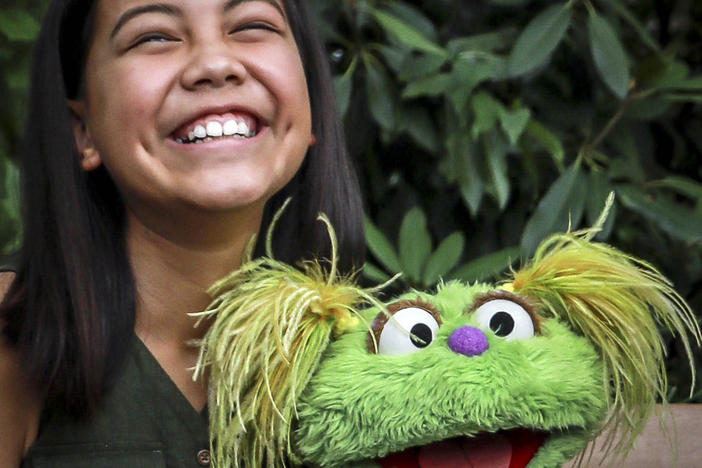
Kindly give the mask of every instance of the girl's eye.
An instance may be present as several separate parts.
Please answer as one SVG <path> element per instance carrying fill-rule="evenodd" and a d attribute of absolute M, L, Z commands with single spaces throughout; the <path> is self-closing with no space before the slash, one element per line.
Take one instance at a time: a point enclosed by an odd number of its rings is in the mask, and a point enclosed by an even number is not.
<path fill-rule="evenodd" d="M 275 27 L 268 23 L 264 22 L 251 22 L 243 25 L 234 30 L 232 33 L 261 30 L 264 31 L 276 32 L 277 30 Z"/>
<path fill-rule="evenodd" d="M 426 347 L 435 339 L 439 324 L 432 314 L 419 307 L 408 307 L 397 311 L 392 315 L 392 319 L 388 320 L 380 334 L 378 345 L 378 354 L 385 355 L 404 355 L 414 353 Z"/>
<path fill-rule="evenodd" d="M 168 36 L 161 34 L 148 34 L 138 38 L 131 47 L 135 47 L 145 43 L 160 43 L 173 41 L 174 39 Z"/>
<path fill-rule="evenodd" d="M 475 316 L 479 326 L 484 329 L 490 329 L 495 335 L 503 338 L 508 341 L 515 340 L 522 340 L 530 338 L 534 335 L 534 324 L 531 316 L 522 305 L 510 300 L 502 299 L 496 299 L 483 303 L 475 312 Z"/>

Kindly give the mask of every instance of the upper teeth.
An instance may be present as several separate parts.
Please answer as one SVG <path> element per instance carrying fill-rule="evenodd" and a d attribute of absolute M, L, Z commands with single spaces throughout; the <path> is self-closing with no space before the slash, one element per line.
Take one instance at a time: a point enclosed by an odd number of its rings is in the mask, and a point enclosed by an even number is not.
<path fill-rule="evenodd" d="M 191 132 L 190 131 L 186 137 L 177 140 L 180 142 L 193 141 L 200 139 L 204 139 L 208 137 L 216 137 L 237 135 L 248 138 L 254 136 L 254 132 L 250 130 L 247 124 L 243 121 L 238 122 L 231 119 L 224 122 L 223 124 L 218 121 L 207 121 L 204 126 L 200 124 L 196 125 Z"/>

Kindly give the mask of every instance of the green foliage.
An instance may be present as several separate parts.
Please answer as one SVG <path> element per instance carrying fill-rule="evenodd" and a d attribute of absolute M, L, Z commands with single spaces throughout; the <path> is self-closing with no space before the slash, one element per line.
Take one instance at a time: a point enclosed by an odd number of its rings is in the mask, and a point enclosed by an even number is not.
<path fill-rule="evenodd" d="M 571 23 L 572 15 L 570 6 L 565 4 L 553 4 L 532 19 L 517 39 L 509 56 L 508 68 L 510 76 L 517 77 L 532 71 L 544 64 L 550 57 L 563 38 Z"/>
<path fill-rule="evenodd" d="M 477 0 L 310 0 L 328 48 L 335 77 L 335 87 L 346 126 L 349 148 L 357 163 L 365 193 L 368 214 L 367 233 L 370 256 L 365 276 L 376 281 L 402 270 L 405 282 L 418 287 L 431 287 L 440 278 L 489 279 L 528 256 L 544 235 L 568 228 L 576 229 L 593 223 L 612 189 L 618 197 L 600 239 L 653 263 L 669 278 L 699 316 L 702 309 L 702 61 L 698 46 L 702 41 L 702 3 L 658 2 L 651 0 Z M 25 117 L 31 40 L 47 0 L 9 0 L 0 9 L 0 251 L 6 253 L 16 248 L 19 229 L 15 166 L 11 161 Z M 670 376 L 674 399 L 686 399 L 690 380 L 681 367 Z M 675 367 L 683 355 L 672 341 L 669 366 Z"/>
<path fill-rule="evenodd" d="M 664 5 L 650 0 L 484 0 L 476 3 L 453 0 L 349 0 L 316 2 L 335 70 L 351 151 L 359 166 L 368 206 L 367 239 L 370 256 L 365 276 L 378 282 L 401 270 L 405 284 L 426 289 L 443 279 L 488 280 L 529 256 L 543 239 L 554 232 L 593 225 L 611 190 L 617 199 L 598 238 L 659 267 L 700 316 L 702 309 L 702 126 L 699 109 L 702 98 L 702 59 L 696 46 L 702 39 L 702 4 Z M 691 378 L 681 369 L 670 376 L 677 400 L 686 398 Z M 681 350 L 671 341 L 670 367 L 680 362 Z"/>
<path fill-rule="evenodd" d="M 47 0 L 31 0 L 27 1 L 7 1 L 0 8 L 0 266 L 5 262 L 4 258 L 17 250 L 19 246 L 21 233 L 19 206 L 19 178 L 16 164 L 13 159 L 26 115 L 27 90 L 29 82 L 29 71 L 32 42 L 39 32 L 39 19 L 47 4 Z"/>

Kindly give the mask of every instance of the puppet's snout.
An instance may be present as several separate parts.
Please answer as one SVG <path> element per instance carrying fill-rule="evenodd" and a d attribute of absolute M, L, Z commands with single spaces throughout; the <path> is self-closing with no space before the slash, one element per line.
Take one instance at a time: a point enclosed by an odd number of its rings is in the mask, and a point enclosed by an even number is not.
<path fill-rule="evenodd" d="M 448 340 L 448 345 L 450 349 L 456 353 L 471 357 L 480 355 L 487 350 L 489 346 L 486 336 L 480 329 L 470 326 L 462 326 L 454 331 L 450 336 Z"/>

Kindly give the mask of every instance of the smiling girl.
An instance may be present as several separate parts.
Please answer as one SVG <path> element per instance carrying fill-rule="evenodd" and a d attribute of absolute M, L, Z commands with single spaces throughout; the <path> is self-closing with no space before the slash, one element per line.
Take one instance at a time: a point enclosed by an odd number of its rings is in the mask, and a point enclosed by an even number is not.
<path fill-rule="evenodd" d="M 294 199 L 275 229 L 274 254 L 288 263 L 314 255 L 329 255 L 326 231 L 314 221 L 319 210 L 327 213 L 337 230 L 343 269 L 361 265 L 363 254 L 362 217 L 357 184 L 344 150 L 326 59 L 302 0 L 56 0 L 49 8 L 35 52 L 30 109 L 23 155 L 24 242 L 16 275 L 0 277 L 4 299 L 0 312 L 0 466 L 104 467 L 111 466 L 183 467 L 208 465 L 206 382 L 191 380 L 198 350 L 189 343 L 205 334 L 206 324 L 196 328 L 188 313 L 203 310 L 210 300 L 205 290 L 216 280 L 239 266 L 248 240 L 269 225 L 272 215 L 289 195 Z"/>

